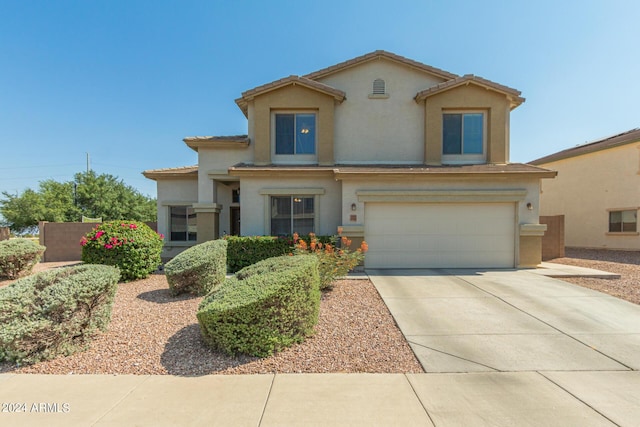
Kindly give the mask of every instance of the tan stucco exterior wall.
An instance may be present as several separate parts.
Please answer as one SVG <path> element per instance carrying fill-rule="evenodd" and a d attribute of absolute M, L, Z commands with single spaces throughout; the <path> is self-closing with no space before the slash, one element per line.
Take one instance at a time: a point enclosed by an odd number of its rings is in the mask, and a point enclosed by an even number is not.
<path fill-rule="evenodd" d="M 161 179 L 157 181 L 157 188 L 158 200 L 157 204 L 158 232 L 165 235 L 165 241 L 163 249 L 162 257 L 165 258 L 173 257 L 186 248 L 193 245 L 193 243 L 177 242 L 171 242 L 169 228 L 170 223 L 169 212 L 169 207 L 178 205 L 191 206 L 198 202 L 198 183 L 195 177 L 192 179 Z"/>
<path fill-rule="evenodd" d="M 382 59 L 369 62 L 328 76 L 320 81 L 345 92 L 347 99 L 336 107 L 335 119 L 336 163 L 345 164 L 372 163 L 399 163 L 412 164 L 421 163 L 424 156 L 424 105 L 418 105 L 414 100 L 415 95 L 420 91 L 442 82 L 443 80 L 430 75 L 387 60 Z M 388 97 L 370 97 L 374 79 L 384 79 Z"/>
<path fill-rule="evenodd" d="M 507 163 L 509 159 L 509 123 L 510 105 L 505 95 L 470 84 L 461 86 L 434 95 L 425 99 L 425 116 L 424 120 L 425 132 L 424 144 L 425 148 L 425 156 L 424 160 L 426 164 L 438 165 L 442 163 L 442 114 L 448 110 L 466 110 L 484 112 L 487 116 L 487 127 L 486 131 L 487 145 L 487 163 Z"/>
<path fill-rule="evenodd" d="M 253 136 L 254 150 L 254 161 L 256 165 L 267 165 L 272 163 L 272 133 L 271 129 L 272 123 L 271 113 L 278 110 L 304 110 L 317 112 L 316 124 L 317 140 L 317 163 L 321 165 L 334 165 L 334 147 L 333 143 L 334 131 L 334 103 L 336 102 L 332 96 L 298 85 L 290 85 L 279 89 L 259 95 L 254 100 L 249 102 L 249 113 L 253 112 L 253 118 L 249 122 L 250 129 L 248 134 Z"/>
<path fill-rule="evenodd" d="M 638 209 L 640 205 L 640 142 L 638 142 L 545 164 L 539 166 L 559 171 L 555 180 L 543 180 L 541 199 L 541 215 L 565 215 L 565 245 L 569 247 L 578 247 L 640 250 L 640 235 L 636 233 L 615 234 L 608 233 L 609 209 Z"/>
<path fill-rule="evenodd" d="M 322 189 L 324 193 L 317 196 L 318 203 L 315 207 L 316 213 L 316 234 L 331 235 L 336 233 L 341 220 L 341 183 L 330 176 L 324 177 L 303 177 L 290 178 L 273 176 L 274 177 L 242 177 L 241 188 L 242 205 L 241 210 L 241 235 L 270 235 L 270 224 L 266 218 L 269 205 L 269 196 L 263 193 L 269 190 L 285 190 L 289 195 L 303 194 L 310 189 Z"/>

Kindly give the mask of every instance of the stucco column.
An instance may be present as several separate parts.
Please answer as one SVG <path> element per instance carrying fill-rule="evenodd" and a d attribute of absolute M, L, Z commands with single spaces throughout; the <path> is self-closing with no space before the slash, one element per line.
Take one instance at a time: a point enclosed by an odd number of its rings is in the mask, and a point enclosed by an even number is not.
<path fill-rule="evenodd" d="M 534 268 L 542 262 L 542 238 L 547 228 L 547 224 L 520 224 L 519 243 L 519 257 L 518 268 Z"/>
<path fill-rule="evenodd" d="M 207 176 L 204 184 L 199 189 L 199 203 L 193 204 L 193 208 L 197 217 L 197 243 L 201 243 L 219 238 L 219 214 L 222 208 L 222 205 L 217 204 L 217 182 Z"/>

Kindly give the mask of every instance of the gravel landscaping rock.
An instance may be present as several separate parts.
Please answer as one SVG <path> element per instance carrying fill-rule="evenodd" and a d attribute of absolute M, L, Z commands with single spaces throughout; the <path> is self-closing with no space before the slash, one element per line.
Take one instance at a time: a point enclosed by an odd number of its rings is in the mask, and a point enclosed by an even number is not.
<path fill-rule="evenodd" d="M 195 315 L 201 297 L 186 296 L 171 297 L 164 274 L 155 274 L 146 279 L 119 285 L 108 330 L 96 337 L 87 351 L 70 356 L 19 368 L 6 363 L 0 364 L 0 372 L 59 374 L 167 374 L 189 376 L 211 374 L 366 372 L 375 373 L 419 373 L 423 371 L 374 286 L 367 280 L 342 280 L 337 282 L 335 288 L 322 296 L 319 322 L 315 335 L 269 358 L 241 357 L 233 358 L 211 350 L 203 344 Z"/>
<path fill-rule="evenodd" d="M 623 251 L 592 249 L 584 249 L 566 248 L 565 257 L 548 260 L 551 262 L 590 268 L 621 274 L 621 279 L 572 278 L 562 279 L 568 282 L 605 293 L 640 305 L 640 251 Z"/>

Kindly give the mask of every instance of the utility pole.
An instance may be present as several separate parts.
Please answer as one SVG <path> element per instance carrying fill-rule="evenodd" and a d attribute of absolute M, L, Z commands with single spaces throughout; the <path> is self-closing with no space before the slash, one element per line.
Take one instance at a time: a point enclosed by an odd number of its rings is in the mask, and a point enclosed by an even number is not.
<path fill-rule="evenodd" d="M 86 159 L 87 175 L 90 171 L 90 157 L 89 152 L 86 152 Z"/>

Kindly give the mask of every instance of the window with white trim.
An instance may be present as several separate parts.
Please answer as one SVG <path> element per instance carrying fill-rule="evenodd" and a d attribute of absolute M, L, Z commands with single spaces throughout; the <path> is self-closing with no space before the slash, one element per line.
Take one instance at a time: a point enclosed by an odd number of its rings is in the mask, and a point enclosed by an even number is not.
<path fill-rule="evenodd" d="M 270 229 L 270 234 L 274 236 L 287 235 L 292 235 L 295 231 L 300 235 L 306 235 L 311 232 L 315 231 L 315 196 L 292 195 L 290 196 L 270 196 L 270 216 L 271 220 Z"/>
<path fill-rule="evenodd" d="M 443 162 L 449 161 L 453 163 L 472 163 L 481 162 L 486 159 L 486 131 L 485 114 L 481 112 L 449 112 L 443 114 L 443 121 L 442 158 Z"/>
<path fill-rule="evenodd" d="M 609 232 L 611 233 L 638 232 L 637 221 L 637 210 L 610 210 L 609 213 Z"/>
<path fill-rule="evenodd" d="M 169 206 L 169 214 L 170 218 L 169 231 L 169 237 L 170 241 L 197 241 L 197 223 L 196 218 L 197 216 L 193 208 L 188 206 Z"/>

